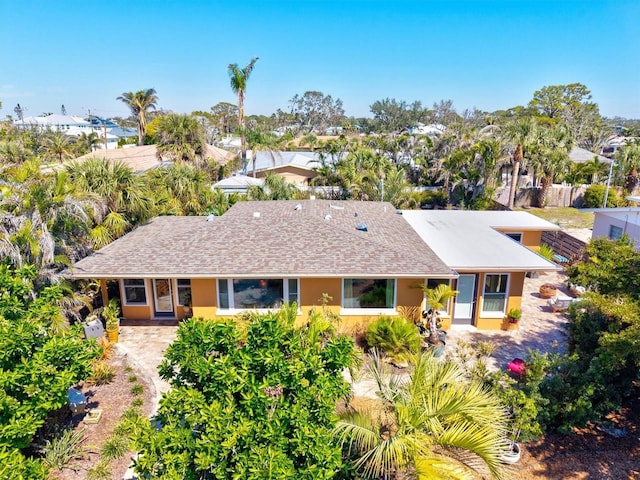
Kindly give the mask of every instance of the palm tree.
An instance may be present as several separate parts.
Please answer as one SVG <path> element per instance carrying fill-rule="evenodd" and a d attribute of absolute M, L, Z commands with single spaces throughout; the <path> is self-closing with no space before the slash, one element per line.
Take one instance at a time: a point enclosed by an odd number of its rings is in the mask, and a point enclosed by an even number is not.
<path fill-rule="evenodd" d="M 96 132 L 91 132 L 87 134 L 86 132 L 82 132 L 75 143 L 77 154 L 81 155 L 92 152 L 95 148 L 97 144 L 104 142 L 104 138 L 102 140 Z"/>
<path fill-rule="evenodd" d="M 429 342 L 435 345 L 438 341 L 438 335 L 437 326 L 438 312 L 445 309 L 449 300 L 455 296 L 458 292 L 452 288 L 447 284 L 440 284 L 435 288 L 429 288 L 423 284 L 421 288 L 425 294 L 425 299 L 427 310 L 427 314 L 428 328 L 430 333 Z"/>
<path fill-rule="evenodd" d="M 166 155 L 175 161 L 180 162 L 194 162 L 202 159 L 204 155 L 205 139 L 205 133 L 203 125 L 192 115 L 170 114 L 162 116 L 158 119 L 156 135 L 158 148 L 157 153 L 159 157 Z"/>
<path fill-rule="evenodd" d="M 64 158 L 71 158 L 73 155 L 73 149 L 68 137 L 63 132 L 51 132 L 44 140 L 43 145 L 41 149 L 46 157 L 56 157 L 61 164 Z"/>
<path fill-rule="evenodd" d="M 242 173 L 246 176 L 247 170 L 245 133 L 244 106 L 245 93 L 247 82 L 255 65 L 259 58 L 260 57 L 255 57 L 242 69 L 240 69 L 237 63 L 229 64 L 228 69 L 232 91 L 237 95 L 238 111 L 238 122 L 240 127 L 241 143 Z"/>
<path fill-rule="evenodd" d="M 151 88 L 146 90 L 142 90 L 135 92 L 126 92 L 116 98 L 126 104 L 130 109 L 137 122 L 138 138 L 138 145 L 140 146 L 144 145 L 144 136 L 146 132 L 147 118 L 147 114 L 150 109 L 155 110 L 158 99 L 155 89 Z"/>
<path fill-rule="evenodd" d="M 497 396 L 476 380 L 467 377 L 462 368 L 450 360 L 440 361 L 427 352 L 418 357 L 409 379 L 390 375 L 383 370 L 384 366 L 377 356 L 373 355 L 371 371 L 377 383 L 382 404 L 377 410 L 360 410 L 352 409 L 342 416 L 334 431 L 335 438 L 342 443 L 345 458 L 355 469 L 359 478 L 375 480 L 418 479 L 466 479 L 491 477 L 498 479 L 505 477 L 503 455 L 509 451 L 506 433 L 508 415 Z"/>
<path fill-rule="evenodd" d="M 524 117 L 515 120 L 507 125 L 504 131 L 504 135 L 509 142 L 513 145 L 512 156 L 512 173 L 508 206 L 510 209 L 514 209 L 515 198 L 520 169 L 521 165 L 525 158 L 526 152 L 529 147 L 530 143 L 537 133 L 537 123 L 532 117 Z"/>

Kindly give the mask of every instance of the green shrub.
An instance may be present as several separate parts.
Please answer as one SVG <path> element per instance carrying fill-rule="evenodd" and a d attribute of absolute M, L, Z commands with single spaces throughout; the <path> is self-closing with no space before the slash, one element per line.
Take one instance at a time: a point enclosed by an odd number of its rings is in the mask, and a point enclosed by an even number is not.
<path fill-rule="evenodd" d="M 369 348 L 375 348 L 384 353 L 393 359 L 400 361 L 406 360 L 411 356 L 419 352 L 422 341 L 417 328 L 413 323 L 406 319 L 401 317 L 396 317 L 382 316 L 370 324 L 367 330 L 366 337 Z"/>
<path fill-rule="evenodd" d="M 421 206 L 444 207 L 448 204 L 448 197 L 446 193 L 441 191 L 426 191 L 421 194 L 420 202 Z"/>
<path fill-rule="evenodd" d="M 584 208 L 601 208 L 603 205 L 606 189 L 605 185 L 591 185 L 586 190 L 584 194 Z M 615 188 L 610 187 L 607 199 L 607 207 L 614 207 L 618 206 L 619 200 Z"/>
<path fill-rule="evenodd" d="M 538 253 L 544 258 L 550 261 L 554 261 L 554 253 L 555 253 L 552 248 L 548 245 L 544 243 L 540 245 L 540 248 Z"/>
<path fill-rule="evenodd" d="M 101 360 L 97 360 L 93 362 L 92 368 L 92 372 L 91 376 L 87 379 L 88 383 L 98 385 L 102 385 L 107 384 L 111 382 L 115 376 L 115 370 L 107 361 Z"/>
<path fill-rule="evenodd" d="M 112 476 L 111 473 L 111 469 L 109 463 L 106 459 L 101 459 L 99 463 L 95 466 L 88 470 L 87 475 L 87 480 L 111 480 Z"/>
<path fill-rule="evenodd" d="M 143 393 L 144 389 L 143 385 L 139 384 L 136 384 L 131 387 L 131 394 L 137 396 L 141 395 Z"/>
<path fill-rule="evenodd" d="M 47 467 L 52 468 L 60 469 L 67 465 L 72 460 L 79 457 L 83 454 L 84 450 L 81 445 L 84 439 L 84 430 L 75 431 L 70 429 L 67 429 L 57 436 L 50 440 L 46 440 L 45 445 L 40 449 L 43 456 L 43 462 Z"/>
<path fill-rule="evenodd" d="M 128 439 L 123 436 L 112 435 L 103 445 L 101 450 L 101 454 L 105 459 L 110 460 L 114 460 L 120 458 L 122 458 L 128 449 Z"/>
<path fill-rule="evenodd" d="M 128 377 L 128 381 L 131 383 L 133 383 L 137 381 L 138 379 L 139 378 L 135 375 L 131 375 Z"/>

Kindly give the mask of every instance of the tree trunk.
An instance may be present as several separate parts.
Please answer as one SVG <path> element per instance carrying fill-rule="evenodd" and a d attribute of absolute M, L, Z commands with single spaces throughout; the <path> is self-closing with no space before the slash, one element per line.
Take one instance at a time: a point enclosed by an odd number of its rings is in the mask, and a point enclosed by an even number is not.
<path fill-rule="evenodd" d="M 513 155 L 513 165 L 511 183 L 509 196 L 508 209 L 514 209 L 515 198 L 517 190 L 517 186 L 521 161 L 523 157 L 523 152 L 522 145 L 518 144 L 515 151 Z"/>

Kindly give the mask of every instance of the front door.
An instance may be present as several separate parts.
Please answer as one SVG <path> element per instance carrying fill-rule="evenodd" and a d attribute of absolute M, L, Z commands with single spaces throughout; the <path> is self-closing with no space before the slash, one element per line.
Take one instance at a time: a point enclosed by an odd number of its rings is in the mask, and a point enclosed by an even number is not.
<path fill-rule="evenodd" d="M 474 316 L 475 296 L 476 274 L 461 274 L 458 279 L 456 289 L 458 292 L 455 299 L 453 319 L 451 323 L 459 325 L 469 325 L 473 324 Z"/>
<path fill-rule="evenodd" d="M 171 285 L 171 281 L 168 279 L 153 279 L 154 293 L 154 301 L 155 315 L 160 317 L 173 316 L 174 312 L 173 298 Z"/>

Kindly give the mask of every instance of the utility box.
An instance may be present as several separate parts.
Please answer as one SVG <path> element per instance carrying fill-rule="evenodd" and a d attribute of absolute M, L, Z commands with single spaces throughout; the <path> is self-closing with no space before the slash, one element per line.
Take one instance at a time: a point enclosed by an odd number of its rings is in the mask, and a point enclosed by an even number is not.
<path fill-rule="evenodd" d="M 87 403 L 87 398 L 83 393 L 76 389 L 70 388 L 68 391 L 68 404 L 71 411 L 73 415 L 86 412 L 85 411 Z"/>
<path fill-rule="evenodd" d="M 98 319 L 97 319 L 86 322 L 84 325 L 84 334 L 87 339 L 91 338 L 95 338 L 99 339 L 104 337 L 104 328 L 101 321 Z"/>

